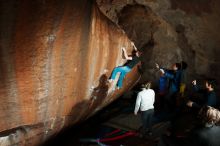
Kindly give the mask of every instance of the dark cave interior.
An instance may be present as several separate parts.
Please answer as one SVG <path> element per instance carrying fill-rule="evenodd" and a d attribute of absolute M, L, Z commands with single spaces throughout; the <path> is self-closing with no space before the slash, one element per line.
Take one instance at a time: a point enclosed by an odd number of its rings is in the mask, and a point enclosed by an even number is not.
<path fill-rule="evenodd" d="M 199 99 L 204 94 L 194 93 L 191 82 L 196 79 L 199 86 L 208 89 L 205 83 L 209 78 L 215 81 L 214 89 L 218 101 L 215 108 L 219 109 L 220 81 L 220 61 L 219 57 L 220 35 L 218 31 L 220 24 L 220 0 L 214 0 L 83 0 L 79 1 L 67 0 L 39 0 L 31 1 L 27 0 L 21 1 L 12 0 L 8 1 L 2 0 L 0 5 L 0 104 L 0 145 L 7 146 L 17 145 L 22 146 L 45 146 L 56 145 L 69 146 L 73 145 L 86 146 L 126 146 L 159 145 L 161 137 L 171 127 L 176 136 L 186 136 L 199 120 L 195 114 L 199 112 L 188 107 L 189 101 L 204 102 L 209 95 L 203 98 Z M 163 100 L 159 92 L 160 88 L 161 70 L 157 70 L 156 63 L 160 65 L 161 69 L 171 69 L 175 63 L 179 63 L 182 61 L 187 62 L 187 68 L 184 73 L 184 77 L 186 89 L 183 96 L 178 93 L 178 97 L 175 103 L 177 107 L 178 115 L 174 112 L 166 113 L 162 106 Z M 141 114 L 133 115 L 137 96 L 143 85 L 150 81 L 152 84 L 152 88 L 155 92 L 153 137 L 147 138 L 140 135 L 141 123 Z M 123 85 L 121 89 L 112 88 L 108 80 L 116 66 L 123 66 L 126 62 L 126 58 L 122 52 L 123 47 L 130 56 L 134 50 L 133 42 L 138 50 L 142 52 L 141 63 L 132 68 L 123 80 Z M 217 141 L 220 137 L 214 137 Z M 114 80 L 113 85 L 117 84 Z"/>

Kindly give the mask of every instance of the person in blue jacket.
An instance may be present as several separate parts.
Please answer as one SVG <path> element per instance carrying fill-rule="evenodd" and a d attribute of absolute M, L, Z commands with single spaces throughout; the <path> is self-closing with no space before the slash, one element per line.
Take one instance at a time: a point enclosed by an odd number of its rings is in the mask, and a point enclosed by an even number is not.
<path fill-rule="evenodd" d="M 168 83 L 168 79 L 167 78 L 164 74 L 160 72 L 160 77 L 158 81 L 159 86 L 158 89 L 158 95 L 156 99 L 155 104 L 157 111 L 161 111 L 164 107 L 165 101 L 164 103 L 164 98 L 167 92 Z"/>
<path fill-rule="evenodd" d="M 160 71 L 165 77 L 169 79 L 168 92 L 166 96 L 165 97 L 165 105 L 167 110 L 173 110 L 176 106 L 176 95 L 179 91 L 181 78 L 181 65 L 180 63 L 176 63 L 174 64 L 173 65 L 171 70 L 170 70 L 163 68 L 161 68 L 157 63 L 156 65 L 156 69 L 157 67 Z"/>
<path fill-rule="evenodd" d="M 166 94 L 167 90 L 167 78 L 161 71 L 159 81 L 159 93 L 162 97 L 163 96 Z"/>

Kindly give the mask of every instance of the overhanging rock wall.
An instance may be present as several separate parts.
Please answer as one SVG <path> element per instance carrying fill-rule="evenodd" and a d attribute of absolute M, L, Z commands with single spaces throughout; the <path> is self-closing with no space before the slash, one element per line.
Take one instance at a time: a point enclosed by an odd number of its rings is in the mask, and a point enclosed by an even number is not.
<path fill-rule="evenodd" d="M 111 102 L 132 86 L 138 80 L 139 76 L 136 68 L 126 76 L 123 89 L 113 92 L 108 92 L 109 87 L 106 82 L 113 68 L 124 63 L 120 47 L 125 45 L 130 53 L 132 49 L 129 40 L 123 32 L 113 23 L 100 13 L 96 5 L 90 0 L 82 0 L 78 1 L 74 0 L 28 0 L 18 1 L 14 0 L 6 1 L 4 0 L 0 2 L 0 104 L 0 145 L 38 145 L 52 135 L 58 132 L 65 127 L 84 120 Z"/>
<path fill-rule="evenodd" d="M 164 67 L 170 68 L 173 63 L 182 61 L 183 60 L 189 64 L 186 73 L 187 83 L 190 90 L 191 88 L 191 82 L 195 79 L 204 79 L 205 77 L 214 78 L 220 83 L 220 60 L 219 56 L 220 50 L 219 48 L 220 44 L 220 35 L 219 31 L 220 21 L 220 0 L 119 0 L 96 0 L 103 13 L 113 21 L 121 26 L 129 37 L 134 41 L 138 48 L 145 48 L 144 57 L 146 58 L 145 65 L 146 70 L 144 72 L 141 81 L 152 79 L 153 80 L 159 80 L 159 73 L 155 71 L 155 61 Z M 154 47 L 149 49 L 146 45 L 151 37 L 154 39 L 155 43 Z M 220 86 L 217 86 L 216 90 L 218 95 L 220 94 Z"/>

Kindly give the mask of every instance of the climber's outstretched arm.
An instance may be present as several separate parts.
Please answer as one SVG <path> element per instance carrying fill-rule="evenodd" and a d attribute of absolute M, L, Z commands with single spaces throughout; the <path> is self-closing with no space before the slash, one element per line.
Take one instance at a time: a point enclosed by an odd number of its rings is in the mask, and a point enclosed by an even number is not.
<path fill-rule="evenodd" d="M 136 52 L 137 51 L 138 51 L 134 43 L 135 42 L 131 42 L 131 44 Z"/>
<path fill-rule="evenodd" d="M 132 60 L 132 57 L 129 57 L 125 48 L 123 47 L 121 48 L 124 54 L 126 60 Z"/>

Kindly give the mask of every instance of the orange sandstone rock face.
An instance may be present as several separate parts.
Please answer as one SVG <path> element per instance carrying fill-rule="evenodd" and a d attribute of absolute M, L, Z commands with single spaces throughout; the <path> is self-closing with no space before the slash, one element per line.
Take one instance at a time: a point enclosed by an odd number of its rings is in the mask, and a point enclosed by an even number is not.
<path fill-rule="evenodd" d="M 113 92 L 109 90 L 109 86 L 106 82 L 110 75 L 113 68 L 124 63 L 120 47 L 124 46 L 131 52 L 132 48 L 128 39 L 121 29 L 102 15 L 96 5 L 90 0 L 82 0 L 78 1 L 70 0 L 57 1 L 51 0 L 39 0 L 31 1 L 27 0 L 21 1 L 11 0 L 13 1 L 1 1 L 0 8 L 0 101 L 0 114 L 1 118 L 0 123 L 0 145 L 38 145 L 52 135 L 58 132 L 63 128 L 86 119 L 121 95 L 125 91 L 129 89 L 137 80 L 140 76 L 135 68 L 126 76 L 122 90 Z"/>

